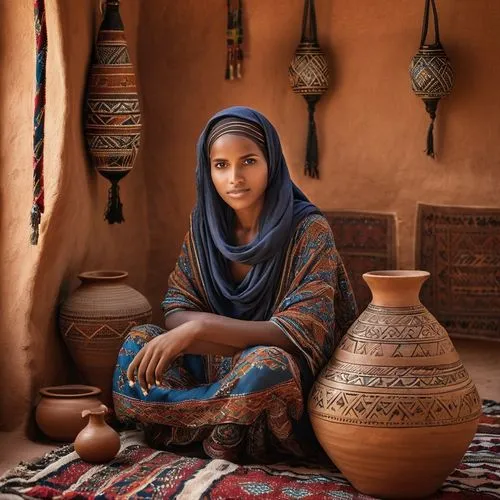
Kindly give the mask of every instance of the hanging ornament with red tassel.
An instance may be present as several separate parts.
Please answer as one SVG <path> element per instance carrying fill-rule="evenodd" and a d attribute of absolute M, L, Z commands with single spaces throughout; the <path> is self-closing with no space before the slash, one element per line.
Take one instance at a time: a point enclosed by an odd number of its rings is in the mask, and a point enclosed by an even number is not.
<path fill-rule="evenodd" d="M 314 117 L 316 105 L 322 95 L 328 89 L 329 79 L 328 62 L 319 45 L 317 37 L 316 17 L 314 0 L 305 0 L 302 25 L 302 36 L 289 67 L 289 79 L 293 91 L 303 96 L 307 102 L 308 108 L 308 133 L 305 163 L 305 174 L 315 178 L 319 178 L 318 159 L 318 150 L 316 126 Z"/>
<path fill-rule="evenodd" d="M 431 119 L 427 134 L 426 155 L 435 158 L 434 139 L 434 126 L 439 100 L 443 97 L 449 95 L 453 87 L 454 77 L 453 69 L 440 41 L 437 9 L 434 0 L 425 0 L 424 14 L 420 47 L 417 53 L 412 59 L 410 66 L 410 74 L 412 89 L 416 95 L 422 98 L 427 112 Z M 430 11 L 431 6 L 433 13 L 435 38 L 433 44 L 426 44 Z"/>

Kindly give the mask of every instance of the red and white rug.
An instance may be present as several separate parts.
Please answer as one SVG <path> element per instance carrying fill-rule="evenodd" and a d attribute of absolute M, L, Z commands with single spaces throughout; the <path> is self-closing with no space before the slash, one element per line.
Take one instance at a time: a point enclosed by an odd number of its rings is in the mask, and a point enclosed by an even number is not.
<path fill-rule="evenodd" d="M 223 460 L 213 460 L 182 456 L 169 452 L 153 450 L 145 445 L 140 431 L 122 432 L 122 447 L 115 460 L 104 465 L 91 465 L 80 460 L 71 445 L 64 446 L 31 463 L 23 463 L 5 474 L 0 480 L 0 498 L 10 499 L 55 498 L 90 499 L 157 499 L 164 498 L 182 500 L 209 499 L 319 499 L 368 500 L 372 498 L 357 492 L 335 467 L 320 467 L 304 463 L 283 463 L 270 466 L 256 465 L 239 465 Z M 431 498 L 447 500 L 467 498 L 482 499 L 500 499 L 500 403 L 483 401 L 483 413 L 478 431 L 461 464 L 449 477 L 439 492 Z"/>

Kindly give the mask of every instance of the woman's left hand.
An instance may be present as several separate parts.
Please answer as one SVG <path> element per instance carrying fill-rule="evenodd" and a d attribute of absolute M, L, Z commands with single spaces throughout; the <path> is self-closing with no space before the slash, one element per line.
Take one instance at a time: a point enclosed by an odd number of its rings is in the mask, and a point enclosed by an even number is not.
<path fill-rule="evenodd" d="M 127 371 L 127 376 L 130 382 L 135 384 L 136 378 L 135 373 L 137 369 L 137 379 L 142 389 L 143 393 L 147 393 L 148 389 L 155 384 L 159 386 L 164 371 L 174 360 L 178 356 L 186 350 L 194 339 L 195 329 L 194 321 L 189 321 L 175 328 L 156 337 L 147 343 L 138 353 L 130 364 Z"/>

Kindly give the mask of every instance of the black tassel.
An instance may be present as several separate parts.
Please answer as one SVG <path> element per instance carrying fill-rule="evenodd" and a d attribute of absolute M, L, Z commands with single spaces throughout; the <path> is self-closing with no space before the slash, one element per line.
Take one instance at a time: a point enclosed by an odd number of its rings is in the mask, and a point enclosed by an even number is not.
<path fill-rule="evenodd" d="M 118 181 L 113 180 L 108 192 L 108 202 L 107 209 L 105 214 L 105 218 L 109 224 L 125 222 L 122 211 L 122 204 L 120 200 L 119 193 L 119 188 Z"/>
<path fill-rule="evenodd" d="M 434 147 L 433 133 L 434 125 L 434 118 L 433 118 L 429 126 L 427 134 L 427 146 L 426 153 L 427 155 L 433 157 L 431 158 L 435 158 Z"/>
<path fill-rule="evenodd" d="M 32 245 L 37 245 L 39 237 L 39 227 L 41 220 L 41 212 L 39 206 L 35 203 L 34 203 L 31 210 L 30 217 L 30 222 L 32 231 L 30 240 Z"/>
<path fill-rule="evenodd" d="M 437 107 L 438 105 L 439 99 L 426 99 L 425 104 L 426 110 L 429 115 L 431 119 L 431 122 L 428 129 L 427 136 L 427 145 L 426 154 L 431 157 L 435 159 L 434 146 L 434 139 L 433 134 L 434 126 L 434 122 L 436 118 Z"/>
<path fill-rule="evenodd" d="M 318 162 L 318 145 L 315 121 L 314 116 L 316 104 L 319 98 L 318 96 L 305 96 L 308 104 L 308 133 L 306 151 L 305 169 L 304 171 L 305 175 L 309 175 L 310 177 L 319 179 Z"/>

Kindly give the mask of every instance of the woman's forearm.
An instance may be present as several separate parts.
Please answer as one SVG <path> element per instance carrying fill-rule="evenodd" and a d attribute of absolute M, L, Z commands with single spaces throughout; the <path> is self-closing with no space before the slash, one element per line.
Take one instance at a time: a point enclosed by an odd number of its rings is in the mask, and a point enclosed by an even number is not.
<path fill-rule="evenodd" d="M 295 345 L 281 330 L 278 326 L 269 321 L 248 321 L 235 319 L 212 314 L 193 320 L 194 339 L 198 341 L 207 341 L 238 349 L 239 350 L 258 345 L 276 346 L 281 348 L 292 354 L 297 354 L 299 351 Z"/>
<path fill-rule="evenodd" d="M 207 354 L 231 356 L 241 351 L 239 348 L 206 340 L 195 339 L 191 341 L 189 348 L 186 352 L 188 354 Z M 165 321 L 165 326 L 167 330 L 171 330 L 185 323 L 199 320 L 216 315 L 208 313 L 193 311 L 181 311 L 170 314 Z"/>
<path fill-rule="evenodd" d="M 277 325 L 269 321 L 248 321 L 235 319 L 211 313 L 192 311 L 179 311 L 168 315 L 165 321 L 166 328 L 170 330 L 188 322 L 194 322 L 196 332 L 195 339 L 199 341 L 207 341 L 219 345 L 236 348 L 240 350 L 257 345 L 271 345 L 280 347 L 292 354 L 297 354 L 299 350 Z"/>
<path fill-rule="evenodd" d="M 185 350 L 185 354 L 212 355 L 232 356 L 242 351 L 241 349 L 236 347 L 220 344 L 208 341 L 194 339 L 190 344 L 189 347 Z"/>
<path fill-rule="evenodd" d="M 204 319 L 212 317 L 217 315 L 210 313 L 195 311 L 179 311 L 169 314 L 165 320 L 165 326 L 168 331 L 190 321 Z"/>

